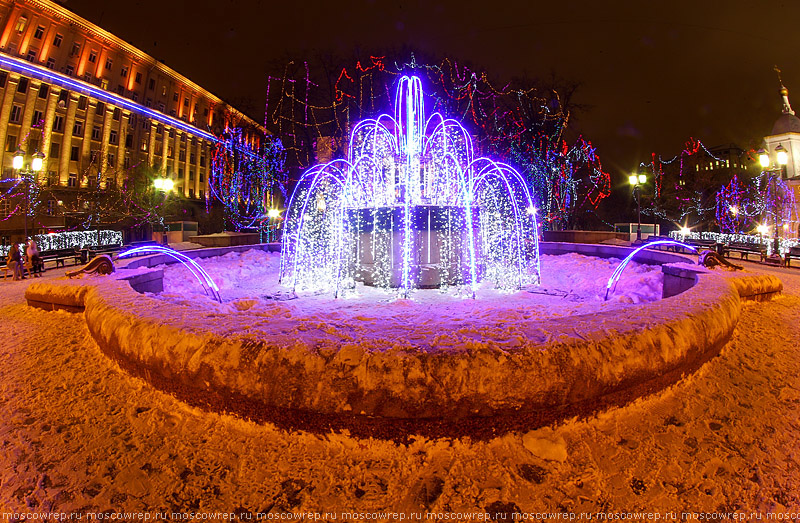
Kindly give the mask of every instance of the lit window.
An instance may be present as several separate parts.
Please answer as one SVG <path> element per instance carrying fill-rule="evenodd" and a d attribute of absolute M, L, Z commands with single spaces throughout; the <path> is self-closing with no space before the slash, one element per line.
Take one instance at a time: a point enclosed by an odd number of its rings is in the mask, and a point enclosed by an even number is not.
<path fill-rule="evenodd" d="M 24 15 L 19 17 L 16 24 L 15 29 L 18 32 L 23 32 L 26 26 L 28 18 Z"/>
<path fill-rule="evenodd" d="M 107 90 L 109 85 L 109 81 L 105 78 L 101 80 L 100 85 L 102 89 Z"/>

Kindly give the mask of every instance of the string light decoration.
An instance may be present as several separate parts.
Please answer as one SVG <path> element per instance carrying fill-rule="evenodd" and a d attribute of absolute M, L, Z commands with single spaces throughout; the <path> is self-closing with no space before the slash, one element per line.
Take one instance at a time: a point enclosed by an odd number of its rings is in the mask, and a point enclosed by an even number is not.
<path fill-rule="evenodd" d="M 615 291 L 616 285 L 622 274 L 622 273 L 631 260 L 641 251 L 645 249 L 654 247 L 658 245 L 676 245 L 697 254 L 697 249 L 694 247 L 678 241 L 668 240 L 660 240 L 656 241 L 653 241 L 639 247 L 630 253 L 617 267 L 608 281 L 604 300 L 607 301 L 610 293 Z"/>
<path fill-rule="evenodd" d="M 390 106 L 398 77 L 414 75 L 426 80 L 426 104 L 434 111 L 457 118 L 470 130 L 476 151 L 488 156 L 505 158 L 517 166 L 529 189 L 541 204 L 541 220 L 545 228 L 562 228 L 572 225 L 611 193 L 610 176 L 603 169 L 595 148 L 581 137 L 570 143 L 563 137 L 567 134 L 569 115 L 556 89 L 495 87 L 484 72 L 476 72 L 449 59 L 433 65 L 419 63 L 413 55 L 408 63 L 393 62 L 382 56 L 372 56 L 368 63 L 357 62 L 352 68 L 341 68 L 330 90 L 328 82 L 315 83 L 308 62 L 290 62 L 286 66 L 282 77 L 269 76 L 264 124 L 283 138 L 287 154 L 287 165 L 300 172 L 315 164 L 348 157 L 348 139 L 355 123 L 378 114 L 381 107 Z M 330 70 L 331 64 L 324 64 L 324 70 Z"/>
<path fill-rule="evenodd" d="M 92 231 L 72 231 L 44 234 L 34 235 L 33 237 L 37 244 L 39 251 L 43 251 L 74 249 L 80 249 L 92 246 L 101 246 L 122 245 L 123 239 L 121 232 L 112 230 L 96 230 Z M 5 256 L 10 248 L 7 246 L 0 246 L 0 255 Z M 25 244 L 21 243 L 19 248 L 24 248 Z"/>
<path fill-rule="evenodd" d="M 354 124 L 349 142 L 347 159 L 338 159 L 312 167 L 301 178 L 291 198 L 287 212 L 281 260 L 281 279 L 297 290 L 331 289 L 337 297 L 342 290 L 353 288 L 357 280 L 373 286 L 400 288 L 406 297 L 412 288 L 460 286 L 474 293 L 481 279 L 493 280 L 498 288 L 511 289 L 539 282 L 539 264 L 536 207 L 524 179 L 512 166 L 483 157 L 476 158 L 472 138 L 458 120 L 444 118 L 438 111 L 425 119 L 423 86 L 419 77 L 402 77 L 398 83 L 393 116 L 385 114 Z"/>
<path fill-rule="evenodd" d="M 277 241 L 280 214 L 275 213 L 279 204 L 286 200 L 286 188 L 287 178 L 283 165 L 285 153 L 282 143 L 278 138 L 264 140 L 262 144 L 255 146 L 248 144 L 240 128 L 229 128 L 218 142 L 212 154 L 209 188 L 211 195 L 223 204 L 227 220 L 239 231 L 245 229 L 257 229 L 267 236 L 267 241 Z"/>

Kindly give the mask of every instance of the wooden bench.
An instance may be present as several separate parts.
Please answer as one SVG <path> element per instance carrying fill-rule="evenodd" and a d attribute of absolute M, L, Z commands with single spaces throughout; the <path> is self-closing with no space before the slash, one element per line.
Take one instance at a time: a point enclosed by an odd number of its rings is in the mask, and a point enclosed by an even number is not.
<path fill-rule="evenodd" d="M 40 252 L 40 255 L 44 263 L 50 261 L 54 261 L 57 267 L 65 267 L 65 261 L 70 258 L 74 260 L 74 264 L 78 264 L 80 261 L 80 251 L 73 248 L 66 249 L 61 249 L 49 250 Z"/>
<path fill-rule="evenodd" d="M 117 252 L 122 248 L 122 244 L 114 244 L 110 245 L 98 246 L 88 247 L 88 259 L 90 260 L 97 255 L 102 254 L 106 254 L 111 255 Z"/>
<path fill-rule="evenodd" d="M 785 256 L 785 263 L 786 267 L 790 267 L 790 262 L 791 258 L 795 258 L 800 259 L 800 247 L 790 247 Z"/>
<path fill-rule="evenodd" d="M 758 254 L 761 262 L 765 259 L 767 254 L 767 250 L 765 246 L 756 244 L 736 243 L 732 243 L 723 245 L 723 256 L 728 257 L 731 252 L 738 252 L 740 255 L 740 259 L 744 259 L 747 260 L 750 254 Z"/>

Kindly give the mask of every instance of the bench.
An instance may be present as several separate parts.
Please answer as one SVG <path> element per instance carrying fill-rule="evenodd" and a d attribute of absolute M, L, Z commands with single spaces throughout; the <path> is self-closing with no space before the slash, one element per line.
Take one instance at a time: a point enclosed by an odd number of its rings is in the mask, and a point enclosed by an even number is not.
<path fill-rule="evenodd" d="M 49 261 L 55 261 L 56 267 L 65 267 L 65 261 L 70 258 L 74 260 L 74 264 L 78 264 L 80 261 L 80 253 L 77 249 L 71 248 L 66 249 L 60 249 L 48 250 L 40 252 L 40 256 L 45 263 Z"/>
<path fill-rule="evenodd" d="M 800 259 L 800 247 L 790 247 L 788 251 L 786 252 L 785 257 L 785 261 L 786 267 L 790 267 L 790 262 L 791 258 L 795 258 Z"/>
<path fill-rule="evenodd" d="M 740 259 L 748 260 L 748 255 L 753 254 L 758 254 L 761 262 L 765 259 L 767 254 L 767 250 L 765 246 L 756 244 L 736 243 L 732 243 L 723 245 L 723 256 L 728 257 L 731 252 L 738 252 L 740 255 Z"/>
<path fill-rule="evenodd" d="M 93 246 L 88 248 L 89 260 L 100 254 L 106 254 L 110 255 L 116 253 L 122 248 L 122 244 L 114 244 L 110 245 L 98 246 Z"/>

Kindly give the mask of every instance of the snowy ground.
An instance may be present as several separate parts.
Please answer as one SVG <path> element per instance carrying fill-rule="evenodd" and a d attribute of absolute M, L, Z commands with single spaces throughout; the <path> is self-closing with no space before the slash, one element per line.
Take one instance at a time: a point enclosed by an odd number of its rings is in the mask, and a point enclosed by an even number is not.
<path fill-rule="evenodd" d="M 587 420 L 576 420 L 526 433 L 510 433 L 489 441 L 417 438 L 407 446 L 390 441 L 356 439 L 345 434 L 288 433 L 273 427 L 191 408 L 127 375 L 100 353 L 90 338 L 80 315 L 32 309 L 23 304 L 27 282 L 0 281 L 0 507 L 6 511 L 61 512 L 127 511 L 200 512 L 331 512 L 353 511 L 372 518 L 388 512 L 436 513 L 439 517 L 489 512 L 500 514 L 567 511 L 576 512 L 686 511 L 705 512 L 798 512 L 800 508 L 800 348 L 800 270 L 768 268 L 745 262 L 748 270 L 775 272 L 785 283 L 784 295 L 771 302 L 746 304 L 736 334 L 720 356 L 669 389 Z"/>

